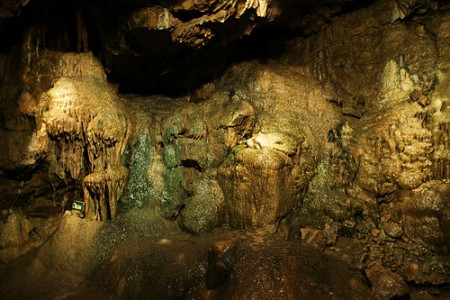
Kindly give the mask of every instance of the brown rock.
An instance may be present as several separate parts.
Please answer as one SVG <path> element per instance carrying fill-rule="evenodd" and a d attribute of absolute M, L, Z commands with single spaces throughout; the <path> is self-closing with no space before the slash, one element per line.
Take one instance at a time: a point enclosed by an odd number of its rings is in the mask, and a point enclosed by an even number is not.
<path fill-rule="evenodd" d="M 203 86 L 195 91 L 194 95 L 191 97 L 190 101 L 195 102 L 206 100 L 208 98 L 212 95 L 216 88 L 214 83 L 208 83 Z"/>
<path fill-rule="evenodd" d="M 32 116 L 34 113 L 36 109 L 38 102 L 30 93 L 26 92 L 20 96 L 18 104 L 19 108 L 19 111 L 27 115 Z"/>
<path fill-rule="evenodd" d="M 338 226 L 334 224 L 330 225 L 328 222 L 327 224 L 325 224 L 323 232 L 324 236 L 325 244 L 327 246 L 334 246 L 336 243 L 338 236 L 339 232 L 339 228 Z"/>
<path fill-rule="evenodd" d="M 314 229 L 310 228 L 301 228 L 300 231 L 300 236 L 303 241 L 312 245 L 317 249 L 323 249 L 325 246 L 325 239 L 324 232 L 321 230 Z"/>
<path fill-rule="evenodd" d="M 232 1 L 226 0 L 208 2 L 200 1 L 196 3 L 189 2 L 185 3 L 180 7 L 171 7 L 171 10 L 161 6 L 152 6 L 139 9 L 131 14 L 127 20 L 127 28 L 129 31 L 143 29 L 158 31 L 167 31 L 171 36 L 172 40 L 181 43 L 185 43 L 194 46 L 202 46 L 208 43 L 216 34 L 213 24 L 220 23 L 229 22 L 228 19 L 234 18 L 238 19 L 243 18 L 248 19 L 246 12 L 250 14 L 249 23 L 254 23 L 255 16 L 271 21 L 277 16 L 277 12 L 269 9 L 268 0 L 260 0 L 248 2 L 244 5 L 238 1 Z M 175 10 L 179 11 L 184 10 L 191 13 L 198 14 L 198 16 L 188 21 L 181 20 L 174 16 Z M 237 26 L 232 34 L 238 38 L 242 35 L 251 33 L 252 26 L 248 26 L 248 31 Z"/>
<path fill-rule="evenodd" d="M 379 230 L 381 229 L 373 229 L 372 232 L 372 236 L 374 237 L 378 237 L 379 236 L 381 231 Z"/>
<path fill-rule="evenodd" d="M 422 94 L 421 94 L 417 101 L 417 103 L 423 107 L 427 106 L 429 103 L 428 99 L 427 98 L 427 97 Z"/>
<path fill-rule="evenodd" d="M 395 238 L 399 238 L 402 236 L 403 232 L 403 230 L 399 224 L 392 222 L 385 222 L 382 227 L 383 229 L 390 237 Z"/>
<path fill-rule="evenodd" d="M 416 90 L 410 93 L 410 99 L 413 101 L 417 101 L 421 98 L 422 94 L 422 93 Z"/>
<path fill-rule="evenodd" d="M 102 220 L 111 219 L 116 216 L 118 210 L 117 203 L 123 192 L 126 182 L 127 182 L 128 172 L 127 168 L 120 166 L 112 166 L 104 171 L 92 173 L 85 177 L 83 181 L 84 199 L 86 214 L 87 219 Z"/>
<path fill-rule="evenodd" d="M 223 193 L 217 181 L 207 180 L 201 180 L 195 184 L 195 194 L 186 206 L 181 212 L 182 222 L 182 227 L 191 232 L 197 234 L 211 231 L 213 229 L 219 225 L 219 210 L 222 208 L 224 199 Z"/>
<path fill-rule="evenodd" d="M 309 245 L 276 240 L 276 242 L 267 236 L 264 242 L 255 243 L 251 240 L 240 240 L 222 256 L 223 263 L 218 264 L 226 266 L 224 274 L 231 274 L 231 280 L 226 280 L 217 286 L 219 299 L 310 299 L 316 297 L 320 299 L 328 299 L 331 294 L 338 299 L 352 298 L 350 295 L 367 295 L 371 293 L 363 278 L 351 276 L 348 266 L 341 261 L 334 261 L 328 257 L 324 258 L 322 253 L 314 249 Z M 308 253 L 309 258 L 304 261 L 297 253 Z"/>
<path fill-rule="evenodd" d="M 350 279 L 350 287 L 352 291 L 352 297 L 359 300 L 368 299 L 371 297 L 369 285 L 366 278 L 365 278 L 363 274 L 359 273 L 352 274 L 352 275 Z"/>
<path fill-rule="evenodd" d="M 445 247 L 444 231 L 442 226 L 446 209 L 446 202 L 448 198 L 449 186 L 439 181 L 429 181 L 417 189 L 410 191 L 405 191 L 401 192 L 399 198 L 401 201 L 397 208 L 401 212 L 402 222 L 402 226 L 405 236 L 416 243 L 424 246 L 437 252 L 443 252 Z"/>
<path fill-rule="evenodd" d="M 448 252 L 450 248 L 449 161 L 449 49 L 449 3 L 421 0 L 381 1 L 309 1 L 256 0 L 110 1 L 111 8 L 87 10 L 90 39 L 100 37 L 94 51 L 110 69 L 108 78 L 120 83 L 122 92 L 185 94 L 183 98 L 125 96 L 109 85 L 102 65 L 92 54 L 56 53 L 44 48 L 71 50 L 75 41 L 72 30 L 45 28 L 54 10 L 30 10 L 39 26 L 22 30 L 30 23 L 27 15 L 13 23 L 2 19 L 17 14 L 25 1 L 7 0 L 0 4 L 0 32 L 6 32 L 0 56 L 0 208 L 43 201 L 69 203 L 84 188 L 88 218 L 113 218 L 129 172 L 123 165 L 136 153 L 146 157 L 131 172 L 143 182 L 135 187 L 151 205 L 150 210 L 129 209 L 134 213 L 103 224 L 69 219 L 42 253 L 50 270 L 76 271 L 78 253 L 81 266 L 97 267 L 85 256 L 89 247 L 97 248 L 108 235 L 110 223 L 129 234 L 136 231 L 145 236 L 160 224 L 160 219 L 140 225 L 148 212 L 171 207 L 168 215 L 192 233 L 204 233 L 222 224 L 237 228 L 271 228 L 299 228 L 304 243 L 267 242 L 271 238 L 256 236 L 249 242 L 224 241 L 225 247 L 212 250 L 214 268 L 210 287 L 219 289 L 203 293 L 204 297 L 231 299 L 258 298 L 347 298 L 347 290 L 364 290 L 364 280 L 349 276 L 309 250 L 335 244 L 339 232 L 365 249 L 364 264 L 381 258 L 383 262 L 369 267 L 366 272 L 378 299 L 406 296 L 404 283 L 394 269 L 416 284 L 448 284 Z M 176 251 L 175 260 L 165 259 L 166 248 L 177 246 L 177 240 L 170 235 L 171 243 L 154 243 L 161 251 L 135 251 L 126 240 L 122 247 L 139 255 L 130 268 L 127 250 L 111 257 L 110 264 L 124 263 L 113 277 L 104 264 L 102 278 L 122 299 L 140 289 L 131 282 L 142 275 L 143 282 L 156 282 L 171 298 L 192 297 L 191 282 L 202 282 L 207 263 L 200 258 L 189 265 L 189 251 Z M 31 219 L 4 214 L 0 230 L 0 251 L 11 258 L 30 250 L 29 241 L 39 238 L 41 231 L 30 224 Z M 274 21 L 281 14 L 275 33 L 287 28 L 305 37 L 287 41 L 283 34 L 276 38 L 277 56 L 269 49 L 257 49 L 263 38 L 256 36 L 234 43 L 258 26 Z M 350 242 L 341 256 L 360 270 L 365 265 L 352 262 L 356 247 Z M 264 59 L 229 66 L 225 65 L 247 57 Z M 34 189 L 33 176 L 39 168 L 43 174 Z M 142 147 L 135 143 L 137 135 L 149 137 Z M 24 36 L 23 47 L 9 45 Z M 302 11 L 321 12 L 306 19 Z M 38 209 L 31 214 L 49 222 Z M 315 230 L 326 224 L 340 224 L 336 227 Z M 110 10 L 121 17 L 111 21 Z M 190 235 L 184 245 L 197 242 Z M 153 272 L 154 260 L 162 265 Z M 332 132 L 334 137 L 327 142 L 326 133 Z M 82 241 L 71 248 L 70 240 Z M 187 94 L 203 85 L 192 97 Z"/>
<path fill-rule="evenodd" d="M 386 300 L 391 299 L 395 297 L 403 297 L 409 293 L 407 285 L 400 275 L 397 274 L 384 267 L 380 263 L 376 263 L 368 267 L 365 271 L 368 278 L 372 286 L 372 291 L 375 299 Z"/>
<path fill-rule="evenodd" d="M 407 279 L 411 279 L 416 278 L 420 275 L 420 269 L 418 265 L 419 264 L 413 263 L 408 263 L 405 268 Z"/>
<path fill-rule="evenodd" d="M 206 282 L 209 289 L 215 289 L 229 281 L 230 277 L 232 274 L 232 268 L 233 256 L 235 255 L 236 247 L 240 244 L 242 239 L 246 237 L 242 236 L 230 236 L 225 239 L 217 242 L 213 245 L 212 245 L 208 251 L 208 263 L 207 278 Z"/>
<path fill-rule="evenodd" d="M 23 254 L 44 244 L 55 231 L 59 227 L 61 216 L 58 215 L 45 218 L 39 217 L 30 217 L 25 214 L 21 208 L 14 208 L 16 209 L 4 210 L 2 212 L 2 219 L 0 219 L 0 263 L 5 264 Z"/>
<path fill-rule="evenodd" d="M 279 220 L 281 216 L 285 215 L 295 207 L 295 199 L 298 197 L 301 187 L 297 186 L 292 176 L 300 176 L 294 172 L 300 171 L 292 162 L 290 158 L 281 152 L 265 148 L 260 150 L 249 148 L 241 149 L 235 149 L 236 153 L 233 160 L 227 161 L 221 168 L 221 175 L 219 181 L 224 191 L 225 199 L 226 221 L 229 225 L 235 228 L 253 228 L 264 227 L 275 223 Z"/>

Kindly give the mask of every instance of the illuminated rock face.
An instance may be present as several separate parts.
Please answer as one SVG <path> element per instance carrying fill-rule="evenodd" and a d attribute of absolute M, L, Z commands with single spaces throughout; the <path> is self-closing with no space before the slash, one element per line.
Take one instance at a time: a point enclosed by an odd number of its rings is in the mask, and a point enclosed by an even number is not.
<path fill-rule="evenodd" d="M 301 195 L 304 188 L 304 179 L 306 172 L 299 166 L 299 157 L 301 153 L 301 140 L 283 132 L 275 132 L 271 133 L 259 133 L 255 134 L 243 144 L 233 149 L 231 154 L 220 170 L 221 178 L 220 182 L 223 188 L 225 196 L 225 223 L 235 228 L 258 228 L 270 225 L 275 225 L 294 209 L 298 207 L 301 200 Z"/>
<path fill-rule="evenodd" d="M 127 174 L 122 155 L 126 148 L 131 129 L 127 114 L 119 100 L 116 91 L 106 80 L 106 76 L 100 63 L 90 53 L 76 54 L 72 53 L 64 54 L 47 51 L 38 56 L 34 53 L 30 55 L 39 67 L 29 69 L 24 76 L 24 82 L 29 92 L 21 94 L 19 101 L 19 114 L 24 113 L 35 120 L 35 128 L 26 147 L 16 148 L 12 141 L 8 141 L 10 147 L 17 149 L 16 159 L 11 159 L 9 163 L 32 166 L 44 161 L 47 165 L 47 177 L 40 179 L 50 183 L 54 194 L 62 182 L 68 187 L 74 184 L 80 186 L 86 181 L 85 186 L 90 187 L 90 192 L 85 192 L 85 202 L 87 209 L 87 219 L 105 219 L 115 217 L 117 203 L 127 181 Z M 76 192 L 72 199 L 67 194 L 61 202 L 61 206 L 68 205 L 75 200 L 83 200 L 82 195 Z M 46 69 L 45 75 L 40 74 L 40 68 Z M 42 93 L 44 88 L 52 87 Z M 57 204 L 53 198 L 53 207 Z M 95 206 L 95 211 L 89 211 Z"/>
<path fill-rule="evenodd" d="M 126 143 L 127 126 L 125 114 L 115 107 L 106 82 L 93 83 L 91 78 L 86 79 L 62 79 L 56 82 L 54 87 L 44 97 L 48 96 L 48 110 L 44 112 L 43 121 L 47 132 L 51 140 L 50 147 L 54 147 L 56 163 L 61 169 L 54 172 L 63 179 L 66 177 L 65 171 L 69 169 L 70 179 L 79 179 L 87 172 L 94 172 L 101 171 L 112 165 L 120 165 L 120 155 L 124 150 Z M 104 106 L 108 107 L 108 111 L 103 110 Z"/>
<path fill-rule="evenodd" d="M 362 299 L 418 296 L 423 292 L 448 298 L 449 273 L 450 225 L 450 49 L 450 4 L 432 1 L 364 1 L 361 8 L 346 5 L 342 16 L 328 6 L 322 10 L 313 4 L 309 9 L 322 14 L 286 21 L 293 13 L 282 10 L 296 6 L 283 1 L 189 1 L 144 6 L 135 2 L 122 20 L 111 28 L 104 26 L 113 18 L 104 11 L 96 27 L 99 40 L 92 52 L 77 53 L 47 50 L 47 47 L 68 51 L 71 35 L 39 23 L 21 32 L 23 46 L 11 46 L 10 53 L 0 53 L 0 223 L 0 263 L 6 263 L 34 249 L 28 274 L 32 283 L 35 268 L 44 275 L 48 269 L 76 273 L 86 290 L 68 293 L 75 298 L 102 286 L 105 298 L 181 298 L 239 299 L 246 294 L 271 299 L 339 295 L 345 298 L 354 292 Z M 263 24 L 274 23 L 275 33 L 290 28 L 274 56 L 248 45 L 253 40 L 235 41 Z M 341 263 L 358 274 L 347 278 L 323 277 L 327 267 L 338 273 Z M 82 204 L 82 220 L 71 209 L 72 203 Z M 22 2 L 8 1 L 8 11 L 17 11 Z M 336 265 L 324 263 L 322 258 L 343 260 Z M 90 16 L 97 8 L 89 4 L 83 14 Z M 110 9 L 115 12 L 123 5 L 117 0 Z M 134 90 L 148 95 L 118 93 Z M 318 285 L 327 293 L 313 294 Z M 305 265 L 308 274 L 297 280 Z M 71 260 L 60 255 L 67 250 Z M 0 267 L 0 284 L 5 280 Z M 338 8 L 348 2 L 336 1 Z M 328 287 L 321 279 L 333 281 Z M 69 247 L 74 238 L 77 247 Z"/>
<path fill-rule="evenodd" d="M 117 210 L 117 202 L 121 196 L 127 180 L 128 173 L 126 168 L 122 166 L 122 155 L 125 150 L 130 129 L 126 113 L 119 101 L 115 92 L 106 81 L 106 77 L 98 63 L 90 54 L 84 54 L 74 55 L 70 54 L 61 56 L 59 63 L 61 78 L 56 81 L 52 89 L 42 95 L 43 114 L 37 118 L 42 121 L 40 132 L 47 133 L 49 138 L 47 152 L 47 158 L 50 164 L 49 172 L 65 181 L 73 180 L 83 184 L 85 216 L 89 219 L 104 220 L 115 217 Z"/>
<path fill-rule="evenodd" d="M 225 222 L 235 228 L 258 228 L 276 224 L 295 208 L 299 205 L 303 186 L 301 186 L 301 170 L 294 160 L 275 150 L 265 149 L 256 150 L 249 148 L 235 149 L 233 154 L 222 167 L 221 172 L 223 177 L 220 181 L 225 195 Z"/>
<path fill-rule="evenodd" d="M 214 23 L 223 23 L 228 22 L 234 19 L 246 18 L 245 13 L 249 14 L 251 20 L 247 26 L 234 33 L 237 37 L 246 34 L 250 34 L 252 30 L 256 25 L 255 18 L 258 17 L 267 21 L 271 21 L 279 15 L 277 1 L 258 0 L 232 1 L 224 0 L 226 1 L 211 1 L 207 2 L 197 1 L 189 1 L 167 8 L 160 6 L 150 6 L 136 11 L 130 15 L 128 22 L 127 34 L 132 35 L 134 31 L 144 30 L 148 33 L 155 31 L 162 31 L 169 35 L 173 41 L 192 46 L 204 46 L 217 34 L 213 27 Z M 187 14 L 198 15 L 187 22 L 179 19 L 174 15 L 179 11 L 183 11 Z"/>
<path fill-rule="evenodd" d="M 219 169 L 219 182 L 223 189 L 225 198 L 223 222 L 234 228 L 260 228 L 268 226 L 278 227 L 281 221 L 301 206 L 305 190 L 314 173 L 318 160 L 323 159 L 328 154 L 327 131 L 341 123 L 338 110 L 326 100 L 333 97 L 328 90 L 309 77 L 301 73 L 301 68 L 290 74 L 283 73 L 280 65 L 259 66 L 254 64 L 243 64 L 232 70 L 239 75 L 225 75 L 224 78 L 235 92 L 234 99 L 246 99 L 255 107 L 256 121 L 250 133 L 235 146 Z"/>
<path fill-rule="evenodd" d="M 351 13 L 321 30 L 317 37 L 297 40 L 292 44 L 303 54 L 301 66 L 305 66 L 305 61 L 316 78 L 325 84 L 334 84 L 337 97 L 334 101 L 341 106 L 342 113 L 347 116 L 345 125 L 330 131 L 330 142 L 333 147 L 328 161 L 320 166 L 318 174 L 312 181 L 302 206 L 307 211 L 298 222 L 303 226 L 315 223 L 320 227 L 337 222 L 341 224 L 341 230 L 351 235 L 365 233 L 368 237 L 375 232 L 375 242 L 366 237 L 361 239 L 372 249 L 367 263 L 380 261 L 398 274 L 417 283 L 446 281 L 448 250 L 442 248 L 448 228 L 447 215 L 439 211 L 447 211 L 448 185 L 445 157 L 441 149 L 448 149 L 446 123 L 450 117 L 448 107 L 441 103 L 448 101 L 447 88 L 448 56 L 439 44 L 445 40 L 448 15 L 425 5 L 422 9 L 435 12 L 439 21 L 431 27 L 427 27 L 431 19 L 420 26 L 410 26 L 402 22 L 392 23 L 392 19 L 404 18 L 396 15 L 398 2 L 379 1 L 368 8 Z M 429 259 L 418 259 L 419 249 L 425 249 Z M 388 247 L 374 245 L 382 241 L 393 243 Z M 295 62 L 298 56 L 288 54 L 288 60 Z M 315 52 L 319 44 L 328 51 Z M 426 33 L 425 28 L 431 28 L 432 34 Z M 416 43 L 406 45 L 405 39 Z M 359 16 L 361 21 L 356 22 L 354 16 Z M 375 23 L 382 27 L 370 27 Z M 354 30 L 343 30 L 350 27 Z"/>
<path fill-rule="evenodd" d="M 128 170 L 122 166 L 108 167 L 105 171 L 90 173 L 83 181 L 85 212 L 86 217 L 90 219 L 103 220 L 110 219 L 116 217 L 118 209 L 118 201 L 121 197 L 128 177 Z"/>

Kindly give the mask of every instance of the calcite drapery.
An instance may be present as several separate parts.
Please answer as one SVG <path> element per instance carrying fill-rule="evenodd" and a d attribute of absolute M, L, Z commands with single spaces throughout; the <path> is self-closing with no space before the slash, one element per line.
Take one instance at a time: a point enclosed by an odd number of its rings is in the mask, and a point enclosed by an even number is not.
<path fill-rule="evenodd" d="M 450 110 L 449 99 L 443 99 L 447 102 L 442 103 L 442 99 L 440 95 L 433 100 L 427 113 L 431 116 L 431 121 L 429 125 L 431 127 L 433 148 L 432 162 L 433 162 L 432 166 L 433 178 L 437 180 L 446 180 L 450 179 Z"/>
<path fill-rule="evenodd" d="M 201 3 L 204 1 L 185 1 L 181 4 L 167 8 L 160 6 L 151 6 L 140 9 L 131 14 L 127 22 L 128 30 L 146 29 L 149 30 L 164 30 L 170 32 L 173 41 L 194 46 L 204 45 L 216 35 L 213 24 L 219 23 L 231 22 L 231 19 L 239 19 L 246 13 L 272 22 L 280 13 L 277 1 L 263 0 L 224 0 L 222 1 L 209 1 L 206 3 Z M 184 10 L 198 16 L 186 21 L 175 16 L 176 13 Z M 249 34 L 256 23 L 253 16 L 250 23 L 244 31 L 234 33 L 237 35 Z"/>
<path fill-rule="evenodd" d="M 129 121 L 117 97 L 116 92 L 106 81 L 106 77 L 98 63 L 91 54 L 69 54 L 62 57 L 55 73 L 63 76 L 56 81 L 52 89 L 45 93 L 42 98 L 46 104 L 46 108 L 42 116 L 43 126 L 51 141 L 49 145 L 49 152 L 50 170 L 64 180 L 75 180 L 83 183 L 87 218 L 101 220 L 115 217 L 117 210 L 117 202 L 122 194 L 126 181 L 128 172 L 125 167 L 121 167 L 122 161 L 122 155 L 127 145 L 128 135 L 130 134 Z"/>
<path fill-rule="evenodd" d="M 117 202 L 121 196 L 128 178 L 128 169 L 122 166 L 111 166 L 105 170 L 92 173 L 85 177 L 83 181 L 83 190 L 85 206 L 85 214 L 88 219 L 103 220 L 116 217 L 117 211 Z"/>
<path fill-rule="evenodd" d="M 259 149 L 237 146 L 233 151 L 232 157 L 221 167 L 219 181 L 224 191 L 225 199 L 225 223 L 235 228 L 258 228 L 275 224 L 287 215 L 299 203 L 302 187 L 300 178 L 302 173 L 295 160 L 276 149 L 261 145 Z"/>

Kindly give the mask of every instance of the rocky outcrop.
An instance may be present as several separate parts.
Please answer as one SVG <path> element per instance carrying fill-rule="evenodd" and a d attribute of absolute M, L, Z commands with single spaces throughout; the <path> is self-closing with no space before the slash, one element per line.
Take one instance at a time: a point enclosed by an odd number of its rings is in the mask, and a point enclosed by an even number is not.
<path fill-rule="evenodd" d="M 226 204 L 225 222 L 235 228 L 256 228 L 276 224 L 296 207 L 301 200 L 300 196 L 302 191 L 301 180 L 302 176 L 300 167 L 284 154 L 270 149 L 263 149 L 242 148 L 234 150 L 232 156 L 221 168 L 221 183 L 225 194 Z"/>
<path fill-rule="evenodd" d="M 49 172 L 57 176 L 63 181 L 72 180 L 83 182 L 86 214 L 88 218 L 104 220 L 115 216 L 117 211 L 117 202 L 122 194 L 127 178 L 127 168 L 119 166 L 123 161 L 121 156 L 127 146 L 127 141 L 131 124 L 127 119 L 126 114 L 121 106 L 113 89 L 107 85 L 105 75 L 98 66 L 92 56 L 88 54 L 63 56 L 59 62 L 61 78 L 56 81 L 52 89 L 42 95 L 42 116 L 37 116 L 38 120 L 42 122 L 38 131 L 44 134 L 48 134 L 48 151 L 47 159 L 50 165 Z M 108 110 L 103 109 L 108 106 Z"/>
<path fill-rule="evenodd" d="M 0 8 L 0 19 L 7 18 L 11 18 L 19 15 L 21 11 L 22 8 L 28 4 L 29 0 L 19 0 L 21 1 L 15 0 L 8 0 L 2 2 Z"/>
<path fill-rule="evenodd" d="M 2 167 L 15 176 L 20 179 L 18 186 L 29 187 L 16 190 L 14 184 L 5 189 L 5 195 L 10 194 L 15 200 L 11 202 L 2 199 L 2 205 L 5 211 L 16 205 L 27 206 L 22 217 L 14 219 L 13 214 L 5 222 L 22 229 L 27 234 L 18 234 L 15 242 L 8 242 L 1 247 L 7 254 L 2 261 L 7 261 L 45 242 L 55 228 L 43 226 L 44 221 L 34 217 L 56 219 L 50 223 L 58 223 L 62 212 L 75 201 L 84 202 L 88 219 L 105 219 L 115 217 L 117 210 L 117 202 L 121 196 L 128 178 L 122 155 L 127 147 L 127 140 L 132 130 L 131 124 L 117 97 L 116 91 L 106 82 L 106 76 L 102 67 L 92 54 L 64 54 L 48 51 L 44 53 L 28 53 L 30 61 L 23 65 L 23 73 L 20 81 L 14 86 L 12 82 L 2 86 L 4 108 L 12 113 L 8 117 L 6 130 L 2 130 L 2 136 L 12 136 L 2 140 Z M 7 92 L 13 88 L 18 89 L 18 98 L 8 97 Z M 27 128 L 17 127 L 22 119 L 29 119 Z M 9 225 L 1 229 L 1 233 L 12 232 Z M 84 183 L 85 188 L 84 199 L 79 190 Z M 26 136 L 20 144 L 15 141 Z M 47 196 L 42 195 L 47 191 Z"/>
<path fill-rule="evenodd" d="M 2 210 L 2 214 L 0 236 L 0 263 L 5 264 L 11 260 L 40 246 L 47 241 L 49 237 L 53 234 L 60 224 L 59 215 L 54 215 L 49 217 L 45 215 L 45 211 L 41 210 L 41 214 L 32 216 L 25 214 L 23 210 L 19 208 L 18 209 Z"/>
<path fill-rule="evenodd" d="M 177 4 L 171 7 L 151 6 L 140 9 L 132 13 L 127 21 L 128 34 L 133 35 L 133 31 L 138 31 L 144 29 L 148 31 L 165 31 L 171 38 L 174 42 L 186 44 L 190 46 L 203 46 L 217 34 L 214 30 L 214 25 L 228 22 L 232 19 L 240 19 L 245 13 L 247 18 L 254 21 L 248 23 L 245 27 L 234 33 L 237 36 L 228 36 L 227 39 L 231 40 L 237 38 L 244 34 L 250 34 L 253 28 L 256 24 L 255 18 L 265 18 L 269 21 L 273 20 L 279 14 L 277 1 L 257 0 L 253 1 L 213 1 L 208 3 L 200 1 L 187 1 L 181 4 Z M 181 18 L 176 18 L 177 14 Z"/>
<path fill-rule="evenodd" d="M 147 90 L 149 85 L 155 89 L 170 82 L 176 81 L 177 88 L 182 92 L 188 90 L 190 86 L 202 83 L 197 79 L 207 80 L 222 71 L 231 54 L 224 46 L 232 43 L 251 33 L 253 29 L 263 24 L 273 21 L 281 13 L 281 7 L 279 1 L 256 0 L 248 1 L 189 1 L 157 4 L 149 3 L 142 7 L 127 11 L 119 24 L 114 27 L 99 25 L 104 42 L 103 48 L 106 65 L 110 67 L 112 72 L 112 77 L 120 80 L 125 88 L 143 90 Z M 146 72 L 147 68 L 158 69 L 153 75 Z M 209 58 L 209 53 L 221 53 Z M 180 76 L 180 73 L 191 74 L 193 76 Z M 171 66 L 165 66 L 163 62 L 168 62 Z"/>
<path fill-rule="evenodd" d="M 373 288 L 374 295 L 374 299 L 391 299 L 397 297 L 403 297 L 408 294 L 408 289 L 406 284 L 398 274 L 392 273 L 389 269 L 383 268 L 380 264 L 376 264 L 366 269 L 366 274 Z"/>
<path fill-rule="evenodd" d="M 241 79 L 225 76 L 226 80 L 234 85 L 234 99 L 248 99 L 255 107 L 258 114 L 255 126 L 247 139 L 233 149 L 219 171 L 221 184 L 225 193 L 225 222 L 233 227 L 240 228 L 262 227 L 276 224 L 301 205 L 303 193 L 312 177 L 318 162 L 328 150 L 326 142 L 328 129 L 337 126 L 340 118 L 327 99 L 331 97 L 327 90 L 303 74 L 300 69 L 292 69 L 292 76 L 281 73 L 281 65 L 260 68 L 252 63 L 235 68 L 247 78 Z M 241 85 L 240 82 L 248 82 L 248 85 Z M 327 121 L 318 123 L 319 119 Z"/>
<path fill-rule="evenodd" d="M 438 49 L 431 33 L 431 28 L 422 16 L 427 13 L 431 15 L 441 15 L 437 11 L 438 5 L 432 1 L 376 1 L 373 5 L 345 15 L 337 19 L 329 25 L 324 26 L 315 37 L 307 39 L 297 39 L 291 43 L 295 54 L 288 57 L 289 63 L 307 65 L 316 78 L 324 82 L 328 82 L 334 86 L 337 93 L 335 101 L 341 108 L 343 114 L 359 118 L 367 111 L 371 111 L 378 103 L 384 99 L 388 101 L 393 98 L 406 99 L 407 94 L 416 88 L 427 95 L 435 85 L 438 54 Z M 400 21 L 409 17 L 416 17 L 415 21 L 410 23 Z M 384 81 L 379 79 L 386 76 L 391 78 Z"/>
<path fill-rule="evenodd" d="M 436 284 L 448 282 L 448 249 L 442 248 L 447 227 L 439 227 L 445 217 L 437 212 L 446 210 L 442 201 L 447 189 L 445 159 L 442 150 L 448 148 L 445 139 L 446 126 L 440 122 L 448 118 L 447 97 L 442 91 L 446 89 L 446 76 L 442 69 L 446 69 L 447 56 L 440 45 L 446 43 L 441 30 L 446 27 L 446 13 L 435 2 L 415 1 L 407 4 L 396 1 L 378 1 L 371 6 L 351 13 L 322 28 L 317 36 L 291 42 L 293 49 L 285 58 L 286 62 L 304 65 L 320 81 L 333 87 L 335 98 L 330 100 L 338 106 L 345 117 L 345 124 L 329 130 L 329 141 L 332 145 L 328 162 L 320 165 L 317 176 L 313 178 L 303 204 L 303 211 L 297 221 L 300 227 L 313 227 L 321 229 L 331 225 L 338 225 L 341 234 L 358 237 L 369 249 L 366 255 L 361 258 L 368 270 L 371 263 L 380 262 L 393 272 L 393 278 L 400 275 L 407 280 L 422 284 L 426 282 Z M 395 296 L 393 290 L 391 295 L 381 295 L 376 297 L 387 298 Z M 398 295 L 406 293 L 404 287 L 396 291 Z M 420 247 L 427 259 L 421 259 L 419 253 Z M 400 21 L 410 17 L 410 22 Z M 378 289 L 374 283 L 374 294 Z"/>

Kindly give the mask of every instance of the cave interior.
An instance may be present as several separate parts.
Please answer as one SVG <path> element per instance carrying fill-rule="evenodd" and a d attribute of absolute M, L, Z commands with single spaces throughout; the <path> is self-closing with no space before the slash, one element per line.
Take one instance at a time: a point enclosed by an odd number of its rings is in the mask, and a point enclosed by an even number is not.
<path fill-rule="evenodd" d="M 414 0 L 114 0 L 108 1 L 4 0 L 0 2 L 0 260 L 0 299 L 410 299 L 415 300 L 450 299 L 450 1 Z"/>

